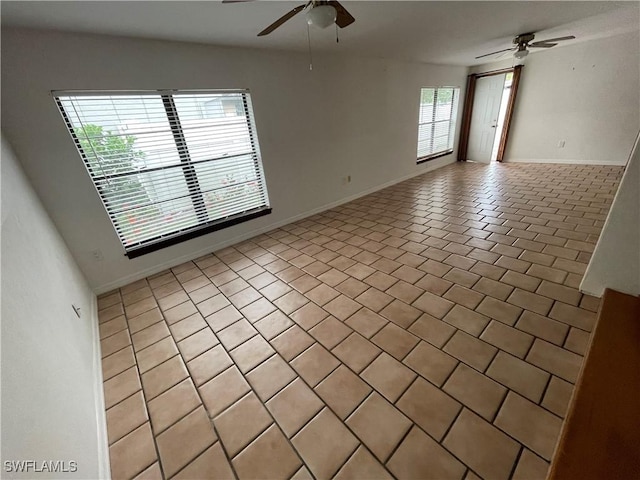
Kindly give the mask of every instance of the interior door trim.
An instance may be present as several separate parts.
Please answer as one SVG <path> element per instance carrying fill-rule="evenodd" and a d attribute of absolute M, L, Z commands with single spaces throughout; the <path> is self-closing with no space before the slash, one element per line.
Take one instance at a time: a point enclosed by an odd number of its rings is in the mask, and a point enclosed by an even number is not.
<path fill-rule="evenodd" d="M 518 87 L 520 82 L 521 72 L 524 65 L 517 65 L 515 67 L 468 75 L 461 130 L 461 134 L 458 152 L 458 161 L 466 161 L 468 150 L 468 145 L 476 83 L 477 79 L 479 78 L 507 73 L 513 73 L 512 84 L 499 145 L 497 156 L 497 161 L 501 162 L 504 157 L 510 129 Z"/>

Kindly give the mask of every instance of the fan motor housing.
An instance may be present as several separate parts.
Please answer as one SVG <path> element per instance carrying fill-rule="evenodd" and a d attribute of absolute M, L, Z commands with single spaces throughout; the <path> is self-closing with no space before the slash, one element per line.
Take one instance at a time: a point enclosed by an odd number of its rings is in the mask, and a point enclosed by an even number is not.
<path fill-rule="evenodd" d="M 513 44 L 518 45 L 522 44 L 526 44 L 532 41 L 535 37 L 534 33 L 524 33 L 526 34 L 521 34 L 517 36 L 513 39 Z"/>

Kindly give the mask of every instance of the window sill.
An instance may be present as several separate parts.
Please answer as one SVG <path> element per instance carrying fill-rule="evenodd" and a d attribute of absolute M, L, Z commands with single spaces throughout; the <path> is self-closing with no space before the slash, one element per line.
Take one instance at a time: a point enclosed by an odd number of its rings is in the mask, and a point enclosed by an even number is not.
<path fill-rule="evenodd" d="M 220 220 L 206 224 L 197 226 L 185 231 L 177 233 L 174 236 L 163 239 L 150 244 L 139 246 L 126 251 L 125 256 L 131 259 L 183 242 L 195 238 L 263 216 L 272 213 L 271 207 L 261 207 L 256 209 Z"/>
<path fill-rule="evenodd" d="M 418 158 L 416 163 L 419 164 L 432 160 L 448 155 L 452 154 L 453 153 L 453 149 L 452 149 L 441 152 L 435 153 L 431 155 Z"/>

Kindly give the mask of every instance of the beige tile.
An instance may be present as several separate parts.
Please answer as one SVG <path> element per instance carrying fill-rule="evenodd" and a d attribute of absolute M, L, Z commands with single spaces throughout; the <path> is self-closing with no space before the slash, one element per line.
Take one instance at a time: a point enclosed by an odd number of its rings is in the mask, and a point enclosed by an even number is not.
<path fill-rule="evenodd" d="M 515 326 L 519 330 L 529 333 L 537 337 L 557 345 L 562 345 L 567 335 L 568 326 L 560 322 L 539 315 L 532 312 L 524 311 Z"/>
<path fill-rule="evenodd" d="M 513 290 L 513 287 L 500 282 L 495 281 L 490 278 L 482 277 L 473 287 L 474 290 L 502 301 L 506 300 L 510 294 Z"/>
<path fill-rule="evenodd" d="M 207 324 L 200 314 L 194 314 L 170 326 L 170 329 L 175 340 L 179 341 L 207 327 Z"/>
<path fill-rule="evenodd" d="M 509 304 L 496 299 L 487 295 L 476 309 L 476 311 L 494 319 L 498 320 L 508 325 L 514 325 L 522 312 L 521 308 Z"/>
<path fill-rule="evenodd" d="M 400 280 L 387 290 L 386 293 L 408 304 L 412 303 L 416 299 L 425 291 L 420 288 L 414 286 L 402 280 Z"/>
<path fill-rule="evenodd" d="M 561 419 L 514 393 L 510 392 L 499 412 L 494 424 L 511 436 L 547 460 L 551 460 L 562 423 Z"/>
<path fill-rule="evenodd" d="M 147 404 L 153 430 L 156 435 L 161 432 L 201 404 L 200 400 L 191 379 L 186 379 L 157 397 L 151 400 Z"/>
<path fill-rule="evenodd" d="M 549 379 L 548 373 L 530 364 L 508 354 L 504 352 L 499 351 L 486 373 L 490 377 L 512 390 L 537 403 L 541 398 Z"/>
<path fill-rule="evenodd" d="M 274 355 L 250 372 L 246 378 L 262 401 L 266 401 L 282 388 L 293 380 L 297 375 L 285 361 L 278 355 Z"/>
<path fill-rule="evenodd" d="M 231 367 L 208 382 L 200 386 L 198 390 L 203 401 L 211 417 L 215 417 L 221 412 L 233 404 L 251 390 L 249 385 L 236 367 Z"/>
<path fill-rule="evenodd" d="M 418 338 L 405 330 L 392 323 L 389 323 L 379 331 L 376 335 L 371 338 L 371 341 L 388 353 L 395 357 L 396 359 L 401 360 L 408 354 L 419 341 Z"/>
<path fill-rule="evenodd" d="M 371 392 L 371 388 L 356 375 L 343 365 L 335 370 L 315 388 L 316 392 L 324 401 L 341 419 L 345 419 L 364 399 Z"/>
<path fill-rule="evenodd" d="M 416 348 L 404 359 L 404 363 L 420 374 L 423 377 L 436 385 L 441 386 L 458 364 L 458 360 L 425 342 L 420 342 Z"/>
<path fill-rule="evenodd" d="M 291 315 L 290 318 L 305 330 L 309 330 L 320 322 L 329 315 L 328 313 L 314 303 L 309 302 Z"/>
<path fill-rule="evenodd" d="M 200 407 L 159 435 L 156 440 L 164 474 L 168 477 L 172 476 L 215 442 L 217 438 L 205 409 Z"/>
<path fill-rule="evenodd" d="M 393 475 L 400 480 L 410 480 L 426 478 L 451 479 L 462 479 L 467 468 L 436 442 L 419 429 L 415 425 L 386 464 Z"/>
<path fill-rule="evenodd" d="M 217 333 L 218 338 L 225 348 L 229 351 L 240 345 L 249 339 L 258 334 L 255 328 L 246 320 L 243 319 L 237 322 L 236 322 Z"/>
<path fill-rule="evenodd" d="M 354 299 L 366 291 L 369 287 L 368 285 L 356 279 L 349 277 L 348 276 L 345 280 L 335 286 L 336 290 L 344 294 L 349 297 Z"/>
<path fill-rule="evenodd" d="M 291 290 L 289 286 L 283 282 L 278 280 L 265 287 L 260 289 L 260 293 L 269 300 L 273 301 Z"/>
<path fill-rule="evenodd" d="M 361 308 L 361 305 L 355 301 L 344 295 L 340 295 L 324 305 L 323 308 L 328 312 L 337 318 L 344 321 Z"/>
<path fill-rule="evenodd" d="M 474 310 L 484 297 L 482 294 L 464 287 L 457 285 L 455 285 L 447 291 L 443 297 L 453 302 L 468 308 Z"/>
<path fill-rule="evenodd" d="M 507 391 L 504 387 L 495 382 L 464 364 L 460 363 L 444 385 L 443 390 L 469 408 L 487 420 L 492 421 Z"/>
<path fill-rule="evenodd" d="M 480 371 L 484 371 L 487 367 L 497 352 L 496 348 L 461 331 L 457 331 L 445 346 L 443 350 Z"/>
<path fill-rule="evenodd" d="M 343 323 L 331 316 L 330 316 L 311 329 L 309 332 L 312 336 L 328 349 L 332 349 L 334 347 L 352 333 L 352 330 Z"/>
<path fill-rule="evenodd" d="M 377 459 L 363 447 L 359 447 L 349 460 L 345 464 L 336 475 L 333 479 L 340 480 L 370 479 L 373 480 L 390 480 L 393 478 Z"/>
<path fill-rule="evenodd" d="M 129 397 L 106 411 L 107 431 L 109 444 L 113 443 L 131 432 L 144 423 L 148 421 L 147 411 L 144 397 L 141 391 L 138 392 Z"/>
<path fill-rule="evenodd" d="M 303 294 L 314 288 L 322 283 L 321 281 L 310 275 L 303 275 L 290 283 L 290 286 L 297 290 L 299 292 Z M 340 273 L 342 272 L 338 272 L 336 269 L 336 272 Z"/>
<path fill-rule="evenodd" d="M 191 291 L 188 295 L 195 304 L 199 304 L 201 302 L 218 294 L 219 290 L 213 285 L 209 283 L 205 285 L 198 289 Z"/>
<path fill-rule="evenodd" d="M 261 336 L 256 335 L 229 353 L 238 367 L 244 374 L 257 366 L 275 353 L 275 351 Z"/>
<path fill-rule="evenodd" d="M 158 303 L 162 311 L 164 311 L 180 304 L 190 299 L 189 298 L 185 291 L 181 289 L 177 291 L 161 298 L 159 298 Z M 155 304 L 155 299 L 153 303 Z"/>
<path fill-rule="evenodd" d="M 136 357 L 140 373 L 143 373 L 165 361 L 179 353 L 176 345 L 172 337 L 167 337 L 144 349 L 136 352 Z"/>
<path fill-rule="evenodd" d="M 104 396 L 105 406 L 107 409 L 128 397 L 137 391 L 141 389 L 140 379 L 136 368 L 132 367 L 104 382 Z"/>
<path fill-rule="evenodd" d="M 416 376 L 415 373 L 389 355 L 384 352 L 374 360 L 360 375 L 366 381 L 391 402 L 395 402 L 406 389 Z"/>
<path fill-rule="evenodd" d="M 331 287 L 325 284 L 321 284 L 306 293 L 305 296 L 314 302 L 318 305 L 322 306 L 329 302 L 340 295 L 340 293 Z"/>
<path fill-rule="evenodd" d="M 478 336 L 484 329 L 490 321 L 488 317 L 468 309 L 460 305 L 455 305 L 443 318 L 444 321 L 474 336 Z"/>
<path fill-rule="evenodd" d="M 393 297 L 375 288 L 371 287 L 363 293 L 354 299 L 364 306 L 375 312 L 379 312 L 392 301 L 393 301 Z"/>
<path fill-rule="evenodd" d="M 229 294 L 225 293 L 230 301 L 234 306 L 235 308 L 240 309 L 245 307 L 258 299 L 262 298 L 262 295 L 254 288 L 248 286 L 245 281 L 241 279 L 237 279 L 222 287 L 223 293 L 226 286 L 240 281 L 246 284 L 247 287 L 229 296 Z"/>
<path fill-rule="evenodd" d="M 427 314 L 423 314 L 407 329 L 412 333 L 434 345 L 440 348 L 452 337 L 456 330 L 456 329 L 447 323 Z"/>
<path fill-rule="evenodd" d="M 301 467 L 301 462 L 293 449 L 279 429 L 274 425 L 272 425 L 236 457 L 231 461 L 240 479 L 289 478 Z"/>
<path fill-rule="evenodd" d="M 170 332 L 165 322 L 159 322 L 136 333 L 135 333 L 130 337 L 136 352 L 141 350 L 149 346 L 170 335 Z"/>
<path fill-rule="evenodd" d="M 582 357 L 573 353 L 551 344 L 542 340 L 536 339 L 533 346 L 527 356 L 526 361 L 560 377 L 572 383 L 575 383 L 582 363 Z"/>
<path fill-rule="evenodd" d="M 404 328 L 408 328 L 421 314 L 420 310 L 409 305 L 399 300 L 395 300 L 380 311 L 380 315 L 400 326 Z"/>
<path fill-rule="evenodd" d="M 566 340 L 564 346 L 564 348 L 580 355 L 585 355 L 588 349 L 590 342 L 591 337 L 589 333 L 579 329 L 572 327 Z"/>
<path fill-rule="evenodd" d="M 144 329 L 145 328 L 159 322 L 163 320 L 163 316 L 158 308 L 154 308 L 137 316 L 132 318 L 128 319 L 129 330 L 132 334 Z"/>
<path fill-rule="evenodd" d="M 154 442 L 149 423 L 145 423 L 129 434 L 117 442 L 110 446 L 109 451 L 112 478 L 132 478 L 155 462 L 157 458 L 155 449 Z"/>
<path fill-rule="evenodd" d="M 391 287 L 395 283 L 399 280 L 381 271 L 377 271 L 362 281 L 379 290 L 384 291 Z"/>
<path fill-rule="evenodd" d="M 219 441 L 215 443 L 190 463 L 173 478 L 177 480 L 190 480 L 199 479 L 204 480 L 225 479 L 234 477 L 233 472 L 221 446 Z"/>
<path fill-rule="evenodd" d="M 214 423 L 218 433 L 228 455 L 232 458 L 238 453 L 268 427 L 273 423 L 273 420 L 257 397 L 253 393 L 249 393 L 214 419 Z"/>
<path fill-rule="evenodd" d="M 502 283 L 525 290 L 531 292 L 535 292 L 541 282 L 539 278 L 516 272 L 509 270 L 503 276 L 500 280 Z"/>
<path fill-rule="evenodd" d="M 260 332 L 262 336 L 268 340 L 272 339 L 293 325 L 293 322 L 285 315 L 279 311 L 275 311 L 254 324 L 254 327 Z"/>
<path fill-rule="evenodd" d="M 324 404 L 312 390 L 300 379 L 296 379 L 273 397 L 266 403 L 267 407 L 284 433 L 290 438 L 294 435 L 312 418 L 324 407 Z"/>
<path fill-rule="evenodd" d="M 549 466 L 548 462 L 545 461 L 525 448 L 524 448 L 512 477 L 513 480 L 546 480 Z"/>
<path fill-rule="evenodd" d="M 506 325 L 500 322 L 492 321 L 478 338 L 520 358 L 524 358 L 533 342 L 535 338 L 530 335 L 519 330 Z"/>
<path fill-rule="evenodd" d="M 289 363 L 296 371 L 310 386 L 314 387 L 334 370 L 340 363 L 332 354 L 319 344 L 316 343 L 302 353 Z"/>
<path fill-rule="evenodd" d="M 355 450 L 359 443 L 353 435 L 335 415 L 325 408 L 292 439 L 293 444 L 300 454 L 313 475 L 318 479 L 327 479 L 332 477 Z"/>
<path fill-rule="evenodd" d="M 203 317 L 207 317 L 212 314 L 229 305 L 230 304 L 224 295 L 218 294 L 199 303 L 196 306 L 198 310 L 202 315 Z"/>
<path fill-rule="evenodd" d="M 142 374 L 141 378 L 144 391 L 147 401 L 152 399 L 167 390 L 174 385 L 185 379 L 189 375 L 182 359 L 178 354 L 165 362 Z"/>
<path fill-rule="evenodd" d="M 198 312 L 198 310 L 192 302 L 188 301 L 178 305 L 170 309 L 164 311 L 164 316 L 168 324 L 172 324 Z"/>
<path fill-rule="evenodd" d="M 270 341 L 271 344 L 285 360 L 290 361 L 301 353 L 314 343 L 313 338 L 295 324 L 287 330 Z"/>
<path fill-rule="evenodd" d="M 141 314 L 158 306 L 154 297 L 148 297 L 143 299 L 129 305 L 125 306 L 125 312 L 128 318 L 132 318 Z"/>
<path fill-rule="evenodd" d="M 100 338 L 103 339 L 108 337 L 114 334 L 126 329 L 128 327 L 126 319 L 124 315 L 123 315 L 110 320 L 99 324 L 99 330 Z"/>
<path fill-rule="evenodd" d="M 215 335 L 210 328 L 207 327 L 177 343 L 177 345 L 185 361 L 189 361 L 209 349 L 220 343 Z"/>
<path fill-rule="evenodd" d="M 468 410 L 464 409 L 445 438 L 443 445 L 473 470 L 485 478 L 506 480 L 510 478 L 511 471 L 520 449 L 520 445 L 492 425 Z"/>
<path fill-rule="evenodd" d="M 414 382 L 398 401 L 396 405 L 400 410 L 436 440 L 440 441 L 451 425 L 461 408 L 461 405 L 456 401 L 436 387 L 421 378 L 417 378 Z"/>
<path fill-rule="evenodd" d="M 577 289 L 568 287 L 544 280 L 535 292 L 539 294 L 571 305 L 577 306 L 579 304 L 582 294 Z"/>
<path fill-rule="evenodd" d="M 376 358 L 381 351 L 380 349 L 357 333 L 353 333 L 333 349 L 332 353 L 350 368 L 357 373 L 359 373 Z"/>
<path fill-rule="evenodd" d="M 149 467 L 142 471 L 141 473 L 134 477 L 134 480 L 162 480 L 162 474 L 159 463 L 155 462 Z"/>
<path fill-rule="evenodd" d="M 363 402 L 347 420 L 346 423 L 381 462 L 385 462 L 411 426 L 411 421 L 393 406 L 377 393 L 373 393 Z"/>
<path fill-rule="evenodd" d="M 596 318 L 596 313 L 559 302 L 555 302 L 549 316 L 551 318 L 559 321 L 571 326 L 579 328 L 586 331 L 592 331 Z"/>
<path fill-rule="evenodd" d="M 561 418 L 565 417 L 571 397 L 574 389 L 573 385 L 552 375 L 541 405 Z"/>
<path fill-rule="evenodd" d="M 366 338 L 370 338 L 382 328 L 388 321 L 368 308 L 362 308 L 346 320 L 345 324 L 357 331 Z"/>
<path fill-rule="evenodd" d="M 276 307 L 265 298 L 262 298 L 241 309 L 240 310 L 242 314 L 249 322 L 254 323 L 259 320 L 263 318 L 276 310 Z"/>
<path fill-rule="evenodd" d="M 187 365 L 190 374 L 196 386 L 203 384 L 231 366 L 233 362 L 222 346 L 218 345 L 191 360 Z"/>
<path fill-rule="evenodd" d="M 512 293 L 507 300 L 507 302 L 527 310 L 543 315 L 547 315 L 549 312 L 553 303 L 552 299 L 516 288 Z"/>
<path fill-rule="evenodd" d="M 102 360 L 103 382 L 135 365 L 136 362 L 132 347 L 128 346 L 107 357 Z"/>
<path fill-rule="evenodd" d="M 412 305 L 423 312 L 431 315 L 434 317 L 442 319 L 454 305 L 451 301 L 444 299 L 429 292 L 426 292 L 416 300 Z"/>

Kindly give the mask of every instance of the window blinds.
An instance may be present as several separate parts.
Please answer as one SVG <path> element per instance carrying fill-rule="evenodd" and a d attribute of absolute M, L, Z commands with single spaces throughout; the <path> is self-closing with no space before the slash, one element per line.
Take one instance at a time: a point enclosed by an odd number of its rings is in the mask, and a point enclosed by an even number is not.
<path fill-rule="evenodd" d="M 422 88 L 419 115 L 417 155 L 418 159 L 424 159 L 432 156 L 451 151 L 453 147 L 458 106 L 459 88 L 455 87 L 440 87 L 436 88 Z"/>
<path fill-rule="evenodd" d="M 253 117 L 250 96 L 247 91 L 156 91 L 152 92 L 54 92 L 55 99 L 88 171 L 128 256 L 148 250 L 150 245 L 177 243 L 177 239 L 206 228 L 213 230 L 268 210 L 268 200 Z"/>

